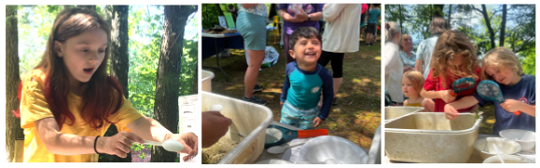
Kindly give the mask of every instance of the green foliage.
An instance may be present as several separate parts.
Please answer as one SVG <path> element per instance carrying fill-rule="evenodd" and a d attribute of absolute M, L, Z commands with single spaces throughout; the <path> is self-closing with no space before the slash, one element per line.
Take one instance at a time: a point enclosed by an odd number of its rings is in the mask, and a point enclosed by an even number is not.
<path fill-rule="evenodd" d="M 535 69 L 535 58 L 536 54 L 535 49 L 534 47 L 533 49 L 529 50 L 523 52 L 524 55 L 519 58 L 523 58 L 519 61 L 521 61 L 521 65 L 525 74 L 534 75 L 535 75 L 536 70 Z"/>
<path fill-rule="evenodd" d="M 128 23 L 129 29 L 128 33 L 130 37 L 128 50 L 130 57 L 128 85 L 130 91 L 129 94 L 129 98 L 135 108 L 147 117 L 153 117 L 154 100 L 156 84 L 156 74 L 158 67 L 158 61 L 160 53 L 161 39 L 163 20 L 163 6 L 139 7 L 130 6 L 130 10 Z M 153 13 L 149 13 L 148 8 L 152 8 Z"/>
<path fill-rule="evenodd" d="M 56 16 L 62 9 L 63 11 L 63 6 L 43 5 L 27 5 L 19 7 L 18 12 L 19 43 L 19 62 L 20 72 L 21 76 L 25 74 L 36 66 L 39 62 L 46 48 L 46 43 L 52 28 L 53 23 Z"/>
<path fill-rule="evenodd" d="M 486 5 L 486 11 L 492 28 L 495 34 L 494 42 L 496 46 L 491 46 L 491 40 L 486 21 L 480 11 L 482 10 L 480 5 L 474 5 L 465 4 L 461 5 L 452 5 L 451 11 L 447 4 L 441 9 L 445 19 L 451 18 L 449 22 L 452 30 L 457 30 L 468 35 L 477 48 L 477 54 L 481 59 L 485 53 L 495 47 L 499 47 L 499 41 L 501 33 L 502 15 L 502 5 Z M 535 19 L 535 5 L 508 5 L 504 40 L 504 47 L 511 49 L 519 58 L 526 74 L 535 74 Z M 385 12 L 386 21 L 394 21 L 402 24 L 402 32 L 411 34 L 413 38 L 413 42 L 415 47 L 423 40 L 431 36 L 429 30 L 431 19 L 436 13 L 440 13 L 440 6 L 434 5 L 386 5 Z"/>
<path fill-rule="evenodd" d="M 197 71 L 198 63 L 198 41 L 199 33 L 198 31 L 190 32 L 186 29 L 185 38 L 183 42 L 183 54 L 181 59 L 182 65 L 180 80 L 181 83 L 179 91 L 179 96 L 185 95 L 194 94 L 193 89 L 193 83 L 199 79 L 195 79 Z M 197 13 L 193 13 L 190 17 L 187 22 L 186 26 L 191 25 L 197 28 L 201 20 L 193 16 Z M 189 32 L 194 34 L 192 39 L 186 39 L 186 35 L 187 37 Z"/>
<path fill-rule="evenodd" d="M 137 156 L 140 157 L 142 159 L 144 159 L 146 156 L 144 152 L 143 152 L 139 155 Z"/>
<path fill-rule="evenodd" d="M 202 4 L 202 11 L 201 9 L 202 15 L 202 25 L 203 29 L 208 29 L 214 27 L 215 25 L 219 25 L 219 19 L 218 21 L 219 12 L 215 5 L 216 4 Z"/>
<path fill-rule="evenodd" d="M 151 148 L 152 148 L 152 145 L 147 145 L 135 143 L 129 148 L 132 149 L 134 151 L 141 151 L 142 149 Z"/>

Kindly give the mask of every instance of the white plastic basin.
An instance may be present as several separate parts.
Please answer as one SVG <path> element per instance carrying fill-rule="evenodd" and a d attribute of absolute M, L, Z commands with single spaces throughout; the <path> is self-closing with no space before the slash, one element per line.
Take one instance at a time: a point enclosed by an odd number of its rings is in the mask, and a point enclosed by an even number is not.
<path fill-rule="evenodd" d="M 346 139 L 340 137 L 334 136 L 322 136 L 311 139 L 303 145 L 301 149 L 300 154 L 299 162 L 308 163 L 318 163 L 322 164 L 326 163 L 337 164 L 366 164 L 368 160 L 368 156 L 366 151 L 358 146 L 354 143 Z"/>
<path fill-rule="evenodd" d="M 385 124 L 385 152 L 387 157 L 392 161 L 411 162 L 448 163 L 463 163 L 467 162 L 473 150 L 473 145 L 478 135 L 478 131 L 482 118 L 481 116 L 476 120 L 475 115 L 470 113 L 461 113 L 456 119 L 451 121 L 445 118 L 444 113 L 428 112 L 422 112 L 400 117 Z"/>
<path fill-rule="evenodd" d="M 425 109 L 422 107 L 411 107 L 397 106 L 393 106 L 391 107 L 385 107 L 384 118 L 385 116 L 385 123 L 389 122 L 393 119 L 407 115 L 410 115 L 423 110 Z"/>
<path fill-rule="evenodd" d="M 212 88 L 211 81 L 214 77 L 215 76 L 213 72 L 205 70 L 202 70 L 202 84 L 201 82 L 202 87 L 201 90 L 204 91 L 208 92 L 212 92 Z"/>
<path fill-rule="evenodd" d="M 244 138 L 234 149 L 224 156 L 218 164 L 253 164 L 255 161 L 263 151 L 265 142 L 265 135 L 267 126 L 270 124 L 272 117 L 272 112 L 268 107 L 229 97 L 202 91 L 202 111 L 207 111 L 211 105 L 218 104 L 223 106 L 221 113 L 225 116 L 232 119 L 238 130 L 238 133 L 245 136 Z M 230 136 L 230 129 L 225 136 Z"/>

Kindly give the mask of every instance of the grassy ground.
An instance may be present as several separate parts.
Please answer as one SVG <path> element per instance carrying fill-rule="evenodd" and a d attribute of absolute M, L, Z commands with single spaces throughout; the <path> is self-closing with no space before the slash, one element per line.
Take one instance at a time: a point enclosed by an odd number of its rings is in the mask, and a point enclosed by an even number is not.
<path fill-rule="evenodd" d="M 346 53 L 344 59 L 344 79 L 340 89 L 337 95 L 339 104 L 331 107 L 331 113 L 327 120 L 318 128 L 328 129 L 330 135 L 340 136 L 349 140 L 364 148 L 369 149 L 376 129 L 381 124 L 381 94 L 381 63 L 380 40 L 371 47 L 363 46 L 363 42 L 361 42 L 360 51 L 353 53 Z M 213 69 L 204 69 L 212 71 L 215 75 L 212 81 L 212 92 L 240 99 L 243 95 L 244 91 L 244 85 L 243 83 L 245 71 L 247 67 L 244 50 L 231 50 L 231 56 L 226 58 L 220 58 L 220 64 L 229 77 L 229 82 L 225 81 L 225 77 L 221 71 Z M 269 102 L 267 106 L 273 111 L 273 120 L 279 121 L 281 116 L 280 101 L 281 90 L 285 77 L 285 66 L 286 58 L 278 44 L 273 43 L 273 34 L 269 34 L 267 44 L 273 46 L 281 53 L 277 64 L 269 68 L 263 68 L 259 75 L 257 80 L 259 84 L 266 88 L 261 92 L 254 95 Z M 203 66 L 216 66 L 215 56 L 207 59 L 202 62 Z M 331 71 L 330 63 L 326 68 Z"/>

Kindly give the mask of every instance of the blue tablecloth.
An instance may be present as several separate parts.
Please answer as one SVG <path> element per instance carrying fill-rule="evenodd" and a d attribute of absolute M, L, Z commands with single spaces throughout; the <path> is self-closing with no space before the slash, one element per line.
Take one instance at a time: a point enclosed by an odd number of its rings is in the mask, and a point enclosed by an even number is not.
<path fill-rule="evenodd" d="M 203 33 L 202 38 L 202 56 L 203 60 L 222 51 L 227 48 L 232 49 L 243 49 L 244 47 L 244 41 L 242 37 L 239 32 L 235 32 L 237 33 L 228 34 L 212 35 Z M 271 26 L 267 26 L 267 31 L 270 31 L 275 29 L 275 27 Z M 217 47 L 217 52 L 216 49 L 216 45 Z"/>

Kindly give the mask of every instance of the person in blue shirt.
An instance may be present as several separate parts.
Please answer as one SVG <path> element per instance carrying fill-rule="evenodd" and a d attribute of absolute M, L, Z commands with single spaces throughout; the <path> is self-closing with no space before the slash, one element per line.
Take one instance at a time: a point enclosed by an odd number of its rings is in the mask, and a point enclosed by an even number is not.
<path fill-rule="evenodd" d="M 368 16 L 367 21 L 368 19 L 368 24 L 366 30 L 367 33 L 365 43 L 366 46 L 372 46 L 374 42 L 376 42 L 375 34 L 377 29 L 377 25 L 380 18 L 381 12 L 379 9 L 379 5 L 381 4 L 373 4 L 373 9 L 372 9 L 368 12 Z"/>
<path fill-rule="evenodd" d="M 333 89 L 332 77 L 329 71 L 325 68 L 317 63 L 322 51 L 321 46 L 321 36 L 315 28 L 311 27 L 299 27 L 290 35 L 289 49 L 289 54 L 296 60 L 286 65 L 286 76 L 283 87 L 281 97 L 282 113 L 280 122 L 286 124 L 303 129 L 313 129 L 318 126 L 328 117 L 334 94 Z M 322 107 L 319 114 L 318 103 L 322 94 L 323 102 Z"/>
<path fill-rule="evenodd" d="M 524 74 L 517 56 L 509 49 L 502 47 L 498 47 L 487 52 L 483 60 L 482 66 L 482 79 L 493 80 L 499 84 L 503 95 L 506 101 L 500 104 L 483 98 L 477 93 L 471 96 L 464 97 L 457 101 L 446 105 L 444 110 L 447 118 L 453 120 L 459 115 L 456 109 L 466 108 L 474 105 L 478 103 L 482 106 L 488 103 L 494 104 L 495 108 L 495 117 L 496 121 L 493 127 L 493 134 L 498 135 L 500 131 L 507 129 L 520 129 L 524 130 L 535 131 L 535 76 Z M 521 113 L 517 115 L 514 114 L 515 111 L 520 111 Z"/>

